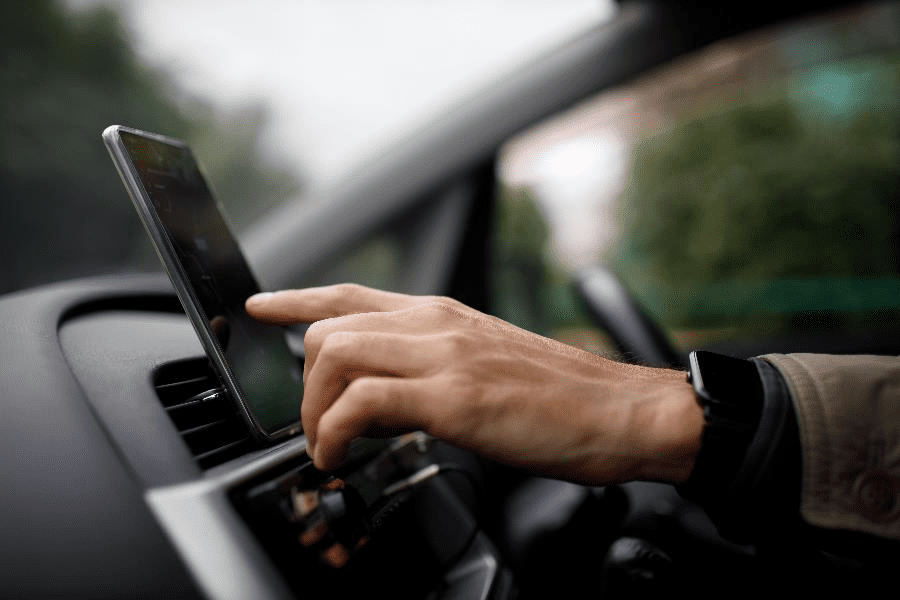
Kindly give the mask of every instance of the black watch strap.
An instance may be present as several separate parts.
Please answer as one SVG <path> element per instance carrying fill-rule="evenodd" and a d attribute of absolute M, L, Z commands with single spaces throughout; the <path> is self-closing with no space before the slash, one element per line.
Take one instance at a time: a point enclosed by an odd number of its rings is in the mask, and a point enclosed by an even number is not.
<path fill-rule="evenodd" d="M 687 481 L 679 486 L 679 492 L 688 498 L 696 500 L 708 500 L 718 498 L 724 495 L 740 466 L 758 426 L 763 404 L 763 387 L 756 365 L 750 361 L 705 351 L 695 351 L 690 354 L 690 367 L 688 378 L 704 411 L 705 424 L 701 447 L 691 474 Z"/>

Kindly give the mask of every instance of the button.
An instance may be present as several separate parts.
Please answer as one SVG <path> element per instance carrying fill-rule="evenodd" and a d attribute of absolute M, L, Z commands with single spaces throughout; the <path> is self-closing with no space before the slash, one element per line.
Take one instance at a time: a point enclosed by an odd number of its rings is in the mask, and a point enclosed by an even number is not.
<path fill-rule="evenodd" d="M 900 514 L 900 482 L 897 478 L 882 470 L 869 470 L 859 477 L 854 486 L 854 496 L 858 504 L 860 514 L 873 522 L 886 523 L 895 520 Z"/>

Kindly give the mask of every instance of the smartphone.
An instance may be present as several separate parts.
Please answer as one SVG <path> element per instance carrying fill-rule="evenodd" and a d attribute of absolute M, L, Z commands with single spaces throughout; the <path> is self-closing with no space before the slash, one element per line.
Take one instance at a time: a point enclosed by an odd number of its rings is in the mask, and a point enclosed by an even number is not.
<path fill-rule="evenodd" d="M 245 299 L 261 290 L 238 244 L 191 151 L 185 143 L 176 139 L 113 124 L 102 133 L 105 144 L 185 310 L 222 384 L 231 397 L 253 436 L 259 441 L 272 441 L 300 431 L 299 413 L 302 396 L 301 362 L 289 348 L 283 329 L 261 324 L 249 317 L 244 308 Z"/>

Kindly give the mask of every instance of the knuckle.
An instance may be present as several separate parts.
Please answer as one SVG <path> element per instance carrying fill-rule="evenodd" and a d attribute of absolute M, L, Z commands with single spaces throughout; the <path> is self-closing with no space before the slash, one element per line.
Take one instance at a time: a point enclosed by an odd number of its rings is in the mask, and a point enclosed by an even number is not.
<path fill-rule="evenodd" d="M 467 306 L 461 302 L 455 299 L 448 297 L 441 297 L 442 302 L 449 306 L 458 310 L 462 310 L 464 309 L 468 310 Z"/>
<path fill-rule="evenodd" d="M 424 299 L 426 303 L 440 305 L 446 307 L 458 309 L 466 306 L 455 299 L 446 296 L 432 295 L 430 296 L 425 296 Z"/>
<path fill-rule="evenodd" d="M 359 377 L 349 383 L 344 393 L 347 398 L 355 403 L 365 405 L 372 403 L 378 389 L 377 380 L 373 377 Z"/>
<path fill-rule="evenodd" d="M 355 298 L 365 293 L 366 287 L 356 283 L 351 283 L 341 283 L 333 285 L 331 289 L 334 295 L 338 298 Z"/>
<path fill-rule="evenodd" d="M 427 300 L 422 303 L 417 307 L 420 311 L 431 312 L 440 312 L 444 310 L 444 304 L 440 302 L 429 297 Z"/>
<path fill-rule="evenodd" d="M 435 300 L 429 300 L 419 306 L 418 310 L 428 318 L 442 320 L 446 319 L 453 314 L 453 309 L 448 304 Z"/>
<path fill-rule="evenodd" d="M 310 402 L 301 402 L 300 415 L 304 430 L 308 433 L 314 432 L 318 424 L 318 413 Z"/>
<path fill-rule="evenodd" d="M 443 335 L 444 343 L 449 353 L 453 356 L 467 355 L 472 350 L 470 337 L 461 331 L 451 330 Z"/>
<path fill-rule="evenodd" d="M 353 407 L 353 410 L 357 415 L 370 417 L 378 412 L 380 407 L 384 404 L 386 398 L 385 389 L 377 377 L 368 376 L 355 379 L 349 383 L 343 394 L 344 400 Z"/>
<path fill-rule="evenodd" d="M 344 322 L 341 317 L 335 317 L 317 321 L 311 324 L 304 335 L 304 345 L 308 351 L 316 351 L 322 348 L 326 341 L 340 331 L 341 324 Z"/>
<path fill-rule="evenodd" d="M 304 343 L 307 348 L 311 346 L 319 347 L 324 340 L 327 332 L 327 328 L 323 321 L 317 321 L 308 326 L 304 336 Z"/>
<path fill-rule="evenodd" d="M 356 339 L 356 335 L 351 332 L 341 331 L 327 333 L 319 347 L 319 359 L 329 361 L 338 361 L 346 357 L 348 353 L 355 345 Z"/>

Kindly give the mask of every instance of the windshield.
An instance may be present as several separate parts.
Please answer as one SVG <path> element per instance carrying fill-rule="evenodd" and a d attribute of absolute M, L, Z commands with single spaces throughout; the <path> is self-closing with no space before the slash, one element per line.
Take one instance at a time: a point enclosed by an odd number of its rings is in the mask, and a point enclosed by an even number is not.
<path fill-rule="evenodd" d="M 500 74 L 612 14 L 610 5 L 593 0 L 490 2 L 421 2 L 417 0 L 368 2 L 286 1 L 237 2 L 141 0 L 37 0 L 0 5 L 0 72 L 5 102 L 0 105 L 0 229 L 4 264 L 0 281 L 0 293 L 60 279 L 118 271 L 155 270 L 159 267 L 100 140 L 99 134 L 108 124 L 119 123 L 184 139 L 193 147 L 210 182 L 238 232 L 281 201 L 314 201 L 316 188 L 326 186 Z"/>

